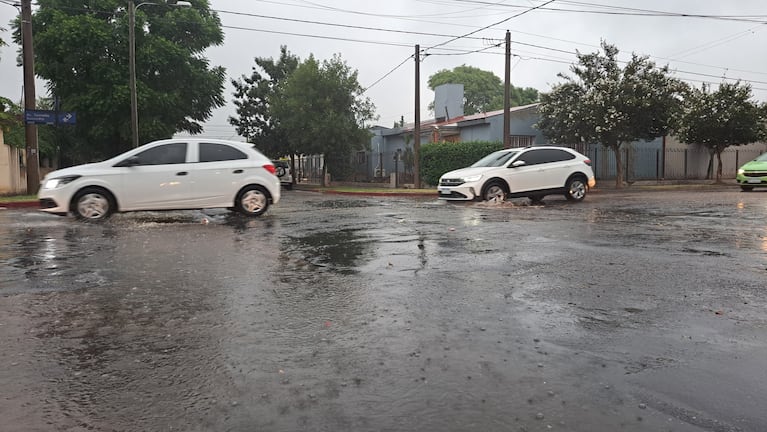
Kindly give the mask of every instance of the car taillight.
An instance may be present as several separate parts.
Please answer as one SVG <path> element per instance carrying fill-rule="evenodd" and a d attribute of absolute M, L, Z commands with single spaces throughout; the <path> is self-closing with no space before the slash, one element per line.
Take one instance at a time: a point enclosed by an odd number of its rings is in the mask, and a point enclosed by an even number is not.
<path fill-rule="evenodd" d="M 274 165 L 271 164 L 267 164 L 262 167 L 271 173 L 271 174 L 275 174 L 276 173 L 276 169 Z"/>
<path fill-rule="evenodd" d="M 591 166 L 591 161 L 590 159 L 586 159 L 583 161 L 586 165 Z"/>

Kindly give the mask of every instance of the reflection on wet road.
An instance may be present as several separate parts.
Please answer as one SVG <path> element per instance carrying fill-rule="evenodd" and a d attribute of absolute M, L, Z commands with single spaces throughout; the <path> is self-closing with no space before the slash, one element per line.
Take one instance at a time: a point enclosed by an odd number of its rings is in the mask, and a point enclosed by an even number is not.
<path fill-rule="evenodd" d="M 545 206 L 529 206 L 523 201 L 497 204 L 440 202 L 430 198 L 342 197 L 291 190 L 266 216 L 254 220 L 218 211 L 120 214 L 103 224 L 89 224 L 28 211 L 0 211 L 0 381 L 3 430 L 194 431 L 468 431 L 767 431 L 767 373 L 762 361 L 767 353 L 765 282 L 767 274 L 767 211 L 763 194 L 685 192 L 594 194 L 577 206 L 553 197 Z"/>

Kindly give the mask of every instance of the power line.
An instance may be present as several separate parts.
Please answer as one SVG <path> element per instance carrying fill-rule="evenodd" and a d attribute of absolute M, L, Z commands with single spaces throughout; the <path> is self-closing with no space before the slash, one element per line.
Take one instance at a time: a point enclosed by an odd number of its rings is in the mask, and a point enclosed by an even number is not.
<path fill-rule="evenodd" d="M 524 11 L 502 20 L 487 26 L 478 29 L 461 36 L 456 36 L 449 40 L 425 49 L 424 51 L 446 45 L 456 40 L 470 36 L 479 32 L 503 23 L 537 9 L 539 9 L 557 0 L 550 0 L 545 3 L 541 5 L 530 8 Z"/>
<path fill-rule="evenodd" d="M 399 64 L 392 69 L 370 85 L 364 89 L 362 93 L 364 93 L 371 88 L 380 82 L 391 74 L 398 69 L 408 61 L 413 58 L 414 58 L 414 55 L 410 55 L 410 56 L 406 58 Z"/>

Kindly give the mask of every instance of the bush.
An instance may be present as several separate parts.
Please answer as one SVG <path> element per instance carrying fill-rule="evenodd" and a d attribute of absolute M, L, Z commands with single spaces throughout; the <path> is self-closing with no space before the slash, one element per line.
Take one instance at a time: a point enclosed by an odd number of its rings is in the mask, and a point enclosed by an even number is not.
<path fill-rule="evenodd" d="M 449 171 L 469 166 L 488 154 L 503 148 L 503 142 L 476 141 L 471 142 L 460 142 L 456 143 L 448 142 L 431 143 L 421 146 L 420 153 L 421 178 L 427 185 L 437 185 L 439 180 L 440 176 Z"/>

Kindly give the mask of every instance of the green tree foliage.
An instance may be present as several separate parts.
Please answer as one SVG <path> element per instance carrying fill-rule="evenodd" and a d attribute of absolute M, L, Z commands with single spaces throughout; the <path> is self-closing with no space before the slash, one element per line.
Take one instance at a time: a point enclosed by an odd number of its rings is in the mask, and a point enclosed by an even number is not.
<path fill-rule="evenodd" d="M 767 139 L 767 104 L 760 105 L 752 100 L 751 85 L 738 83 L 721 83 L 716 91 L 711 92 L 709 87 L 704 84 L 700 89 L 691 89 L 685 100 L 685 109 L 677 133 L 682 142 L 701 144 L 708 148 L 712 154 L 717 156 L 716 182 L 721 182 L 722 170 L 721 154 L 727 147 L 747 144 Z"/>
<path fill-rule="evenodd" d="M 33 19 L 36 74 L 48 81 L 50 93 L 60 98 L 62 111 L 77 111 L 77 125 L 67 133 L 71 135 L 63 146 L 72 163 L 112 156 L 131 147 L 128 51 L 129 53 L 127 1 L 122 0 L 101 0 L 86 2 L 79 0 L 39 0 Z M 136 65 L 140 142 L 169 137 L 178 132 L 201 133 L 201 122 L 210 117 L 213 109 L 224 105 L 223 90 L 225 71 L 220 67 L 210 67 L 209 62 L 203 55 L 205 48 L 223 43 L 223 35 L 219 18 L 209 7 L 208 0 L 191 0 L 193 7 L 184 8 L 162 3 L 146 3 L 136 10 Z"/>
<path fill-rule="evenodd" d="M 486 71 L 471 66 L 463 65 L 450 70 L 445 69 L 437 72 L 429 77 L 428 86 L 432 90 L 443 84 L 464 84 L 464 113 L 468 115 L 478 113 L 504 109 L 504 88 L 502 80 L 490 71 Z M 539 98 L 538 90 L 531 88 L 518 88 L 511 85 L 510 100 L 511 106 L 525 105 L 537 102 Z M 434 109 L 433 102 L 428 108 Z"/>
<path fill-rule="evenodd" d="M 420 170 L 421 176 L 424 182 L 431 185 L 437 185 L 440 177 L 445 173 L 457 169 L 467 167 L 476 162 L 483 157 L 495 151 L 503 149 L 503 142 L 475 141 L 473 142 L 457 142 L 459 143 L 445 142 L 429 143 L 422 146 L 420 150 L 421 161 Z"/>
<path fill-rule="evenodd" d="M 235 88 L 234 99 L 237 116 L 229 117 L 229 122 L 235 127 L 238 134 L 244 137 L 262 151 L 274 158 L 286 155 L 293 157 L 295 151 L 285 133 L 280 127 L 279 120 L 272 115 L 272 101 L 278 99 L 280 87 L 295 70 L 298 66 L 300 59 L 288 51 L 286 46 L 281 46 L 279 59 L 267 58 L 256 58 L 251 77 L 244 76 L 240 79 L 231 81 Z"/>
<path fill-rule="evenodd" d="M 319 62 L 311 56 L 300 64 L 285 82 L 280 91 L 280 97 L 271 103 L 272 117 L 277 119 L 288 140 L 297 153 L 310 154 L 323 154 L 325 162 L 324 171 L 328 173 L 328 166 L 332 167 L 331 174 L 338 178 L 343 178 L 350 170 L 351 155 L 357 151 L 367 149 L 370 136 L 364 122 L 374 119 L 374 107 L 368 98 L 363 97 L 363 90 L 358 81 L 356 71 L 352 71 L 340 57 L 336 55 L 332 59 Z"/>
<path fill-rule="evenodd" d="M 632 58 L 622 70 L 617 61 L 618 49 L 602 41 L 603 53 L 577 54 L 579 64 L 570 66 L 575 78 L 560 75 L 566 82 L 555 85 L 550 93 L 542 94 L 540 110 L 541 118 L 537 126 L 552 142 L 562 144 L 587 143 L 600 143 L 614 152 L 617 170 L 616 187 L 622 187 L 623 169 L 620 150 L 623 144 L 639 140 L 650 140 L 669 133 L 681 110 L 681 95 L 686 87 L 683 83 L 669 76 L 667 66 L 659 68 L 645 57 L 632 54 Z"/>

